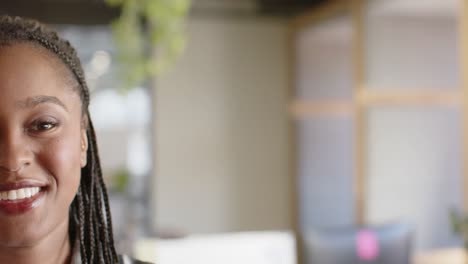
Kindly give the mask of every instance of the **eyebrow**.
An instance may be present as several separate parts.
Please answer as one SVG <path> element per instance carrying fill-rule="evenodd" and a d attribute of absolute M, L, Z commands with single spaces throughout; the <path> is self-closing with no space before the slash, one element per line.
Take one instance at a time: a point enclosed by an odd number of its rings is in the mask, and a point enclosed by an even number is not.
<path fill-rule="evenodd" d="M 54 96 L 50 96 L 40 95 L 42 96 L 37 96 L 29 97 L 24 100 L 19 101 L 15 104 L 22 108 L 33 108 L 41 104 L 50 103 L 58 105 L 68 112 L 68 110 L 64 103 Z"/>

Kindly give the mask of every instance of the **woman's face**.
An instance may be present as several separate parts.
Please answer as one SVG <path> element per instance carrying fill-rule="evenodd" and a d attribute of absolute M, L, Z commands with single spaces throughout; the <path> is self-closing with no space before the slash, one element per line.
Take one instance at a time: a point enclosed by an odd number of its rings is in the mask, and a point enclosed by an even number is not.
<path fill-rule="evenodd" d="M 55 234 L 67 232 L 68 228 L 69 208 L 79 186 L 81 168 L 85 165 L 87 144 L 85 129 L 82 122 L 81 103 L 78 93 L 71 86 L 68 72 L 63 64 L 48 51 L 29 44 L 14 44 L 10 46 L 0 47 L 0 231 L 0 247 L 25 247 L 32 246 Z"/>

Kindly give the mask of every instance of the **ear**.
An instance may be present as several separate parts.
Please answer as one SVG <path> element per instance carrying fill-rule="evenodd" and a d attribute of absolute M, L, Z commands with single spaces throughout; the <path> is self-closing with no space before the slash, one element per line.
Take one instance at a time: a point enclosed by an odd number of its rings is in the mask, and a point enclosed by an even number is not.
<path fill-rule="evenodd" d="M 80 162 L 81 168 L 82 168 L 86 166 L 87 162 L 87 156 L 88 144 L 88 140 L 87 136 L 86 129 L 87 128 L 83 127 L 81 129 L 81 164 Z"/>

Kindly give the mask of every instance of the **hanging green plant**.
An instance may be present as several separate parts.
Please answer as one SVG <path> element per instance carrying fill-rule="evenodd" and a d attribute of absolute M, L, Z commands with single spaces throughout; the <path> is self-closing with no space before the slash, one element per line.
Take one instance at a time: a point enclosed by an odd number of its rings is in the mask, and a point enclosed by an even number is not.
<path fill-rule="evenodd" d="M 186 41 L 186 37 L 184 29 L 184 23 L 190 7 L 190 0 L 106 0 L 106 3 L 112 7 L 121 7 L 121 15 L 112 24 L 112 29 L 117 49 L 117 58 L 120 63 L 119 69 L 122 80 L 122 88 L 126 91 L 135 87 L 149 78 L 167 70 L 181 54 L 185 48 Z M 156 50 L 156 54 L 151 54 Z"/>

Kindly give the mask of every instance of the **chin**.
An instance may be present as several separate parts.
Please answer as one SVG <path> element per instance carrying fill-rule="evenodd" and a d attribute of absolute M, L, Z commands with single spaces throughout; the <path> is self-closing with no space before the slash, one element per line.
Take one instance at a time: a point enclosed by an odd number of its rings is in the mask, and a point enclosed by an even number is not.
<path fill-rule="evenodd" d="M 0 246 L 3 247 L 22 248 L 32 247 L 38 244 L 41 240 L 41 236 L 38 234 L 30 234 L 23 232 L 23 234 L 10 234 L 11 232 L 6 233 L 8 234 L 3 234 L 3 232 L 0 236 Z"/>
<path fill-rule="evenodd" d="M 0 219 L 0 230 L 5 230 L 0 233 L 0 246 L 13 247 L 32 247 L 38 244 L 46 239 L 53 233 L 55 229 L 58 225 L 54 225 L 46 224 L 42 221 L 22 221 L 19 219 L 15 220 L 9 219 L 8 223 Z"/>

